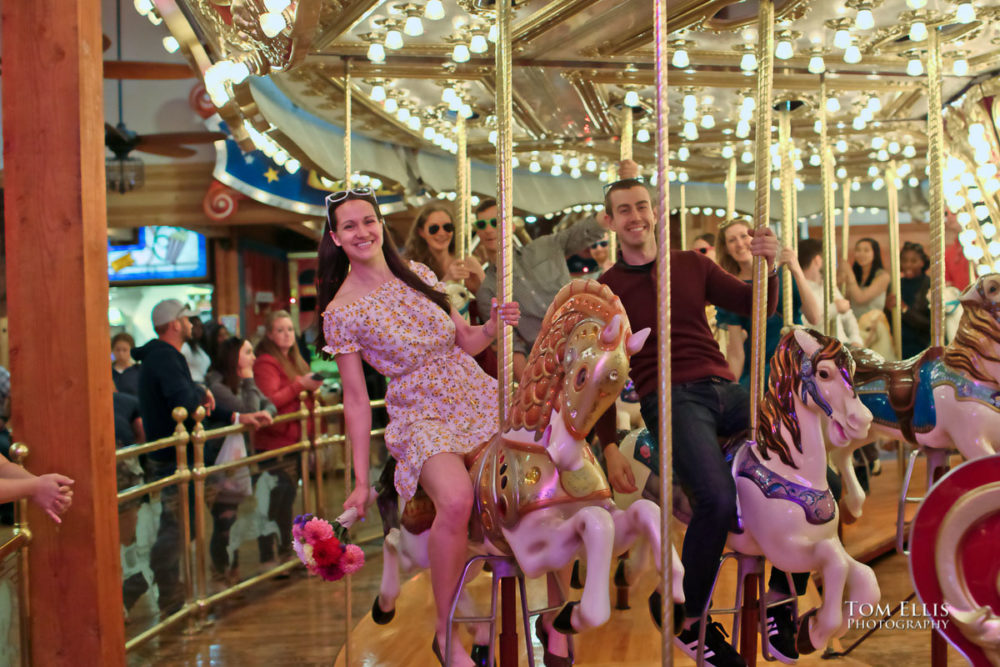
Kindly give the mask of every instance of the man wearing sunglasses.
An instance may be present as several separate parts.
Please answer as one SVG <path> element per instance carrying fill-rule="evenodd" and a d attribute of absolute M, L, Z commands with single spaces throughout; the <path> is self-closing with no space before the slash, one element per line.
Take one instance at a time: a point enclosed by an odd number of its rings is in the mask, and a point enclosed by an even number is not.
<path fill-rule="evenodd" d="M 682 554 L 685 593 L 684 628 L 674 641 L 693 659 L 697 650 L 700 614 L 709 600 L 714 579 L 736 509 L 736 489 L 716 437 L 736 435 L 748 427 L 749 395 L 736 381 L 705 319 L 705 303 L 749 315 L 752 307 L 752 286 L 725 272 L 703 253 L 672 249 L 670 275 L 672 343 L 671 353 L 673 421 L 673 471 L 691 500 L 694 512 L 685 536 Z M 620 246 L 619 261 L 598 278 L 621 298 L 633 331 L 649 326 L 654 333 L 630 360 L 630 374 L 639 396 L 641 413 L 654 442 L 658 442 L 656 262 L 657 246 L 654 234 L 656 211 L 634 161 L 623 161 L 619 171 L 623 179 L 606 186 L 604 221 L 617 235 Z M 617 492 L 636 492 L 635 477 L 616 443 L 614 407 L 599 420 L 596 431 L 604 445 L 609 481 Z M 768 280 L 768 313 L 776 311 L 778 284 L 773 270 L 779 244 L 770 229 L 754 233 L 750 252 L 765 258 L 772 275 Z M 706 664 L 739 666 L 746 664 L 721 633 L 720 626 L 710 621 L 706 628 Z M 794 658 L 794 626 L 790 615 L 781 628 L 783 640 L 781 655 Z M 772 651 L 779 653 L 771 636 Z"/>
<path fill-rule="evenodd" d="M 513 298 L 521 307 L 521 320 L 513 329 L 513 370 L 515 380 L 520 380 L 528 354 L 539 332 L 543 318 L 558 291 L 572 279 L 565 259 L 582 251 L 605 235 L 606 229 L 598 219 L 591 218 L 536 239 L 513 251 Z M 477 308 L 481 318 L 488 319 L 491 301 L 496 295 L 496 260 L 499 247 L 499 235 L 497 227 L 498 210 L 496 200 L 489 199 L 480 203 L 475 212 L 474 228 L 489 261 L 482 284 L 476 294 Z"/>

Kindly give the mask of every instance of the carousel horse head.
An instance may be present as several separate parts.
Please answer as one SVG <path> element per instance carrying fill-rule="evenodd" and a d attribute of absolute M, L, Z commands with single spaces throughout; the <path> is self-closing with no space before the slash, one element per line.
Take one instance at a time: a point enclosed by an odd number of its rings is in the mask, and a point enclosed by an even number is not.
<path fill-rule="evenodd" d="M 988 274 L 980 277 L 965 290 L 960 297 L 963 312 L 954 339 L 945 349 L 943 360 L 949 366 L 963 372 L 972 379 L 980 382 L 997 383 L 1000 379 L 996 377 L 995 366 L 993 371 L 986 367 L 986 362 L 1000 363 L 1000 274 Z"/>
<path fill-rule="evenodd" d="M 801 433 L 797 409 L 821 413 L 827 417 L 826 435 L 831 444 L 839 448 L 866 435 L 872 420 L 872 414 L 859 399 L 853 384 L 854 361 L 847 349 L 836 339 L 802 328 L 795 328 L 783 337 L 772 360 L 768 388 L 763 398 L 760 410 L 761 417 L 758 435 L 758 449 L 762 458 L 769 459 L 772 453 L 788 466 L 797 467 L 786 438 L 780 434 L 783 427 L 799 453 L 803 453 Z"/>
<path fill-rule="evenodd" d="M 864 348 L 872 350 L 886 360 L 895 360 L 896 358 L 889 322 L 884 312 L 880 310 L 871 310 L 858 317 L 858 326 Z"/>
<path fill-rule="evenodd" d="M 583 463 L 582 443 L 600 416 L 615 402 L 628 378 L 629 357 L 641 349 L 649 333 L 648 329 L 632 334 L 621 302 L 607 287 L 591 280 L 575 280 L 560 290 L 547 312 L 528 361 L 505 430 L 514 431 L 522 429 L 535 432 L 534 439 L 544 445 L 557 468 L 561 470 L 577 470 Z"/>

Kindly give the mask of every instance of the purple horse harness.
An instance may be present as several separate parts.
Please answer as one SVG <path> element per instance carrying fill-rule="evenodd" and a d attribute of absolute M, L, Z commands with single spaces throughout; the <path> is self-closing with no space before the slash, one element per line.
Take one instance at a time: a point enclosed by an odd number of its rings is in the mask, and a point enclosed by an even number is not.
<path fill-rule="evenodd" d="M 784 478 L 761 464 L 752 448 L 748 448 L 737 469 L 737 476 L 746 478 L 756 484 L 766 498 L 773 499 L 788 500 L 796 503 L 802 507 L 808 524 L 821 525 L 833 520 L 836 514 L 836 502 L 830 489 L 820 491 L 810 487 L 798 484 Z"/>

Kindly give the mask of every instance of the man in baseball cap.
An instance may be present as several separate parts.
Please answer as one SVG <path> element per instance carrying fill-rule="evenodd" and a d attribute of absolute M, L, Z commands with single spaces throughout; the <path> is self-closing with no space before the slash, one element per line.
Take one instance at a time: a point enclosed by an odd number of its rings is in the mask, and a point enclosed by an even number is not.
<path fill-rule="evenodd" d="M 153 309 L 151 317 L 153 326 L 158 335 L 161 333 L 160 328 L 178 319 L 196 315 L 187 305 L 176 299 L 165 299 L 157 304 Z"/>

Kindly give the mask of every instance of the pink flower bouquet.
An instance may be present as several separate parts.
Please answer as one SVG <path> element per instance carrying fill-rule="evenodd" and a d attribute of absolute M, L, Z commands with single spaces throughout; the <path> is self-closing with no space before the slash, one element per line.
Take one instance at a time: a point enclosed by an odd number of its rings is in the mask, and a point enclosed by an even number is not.
<path fill-rule="evenodd" d="M 364 554 L 360 547 L 346 542 L 347 528 L 338 523 L 333 524 L 323 519 L 308 514 L 298 516 L 295 520 L 292 531 L 294 550 L 309 572 L 327 581 L 336 581 L 359 570 L 364 565 Z"/>

